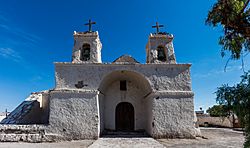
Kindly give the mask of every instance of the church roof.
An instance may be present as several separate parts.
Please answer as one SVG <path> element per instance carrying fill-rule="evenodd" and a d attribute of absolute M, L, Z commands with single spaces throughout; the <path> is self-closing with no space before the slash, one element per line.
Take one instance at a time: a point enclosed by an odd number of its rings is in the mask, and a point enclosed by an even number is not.
<path fill-rule="evenodd" d="M 111 63 L 126 63 L 131 64 L 129 63 L 133 64 L 132 63 L 134 64 L 139 63 L 139 62 L 135 60 L 132 56 L 128 55 L 123 55 L 121 56 Z"/>

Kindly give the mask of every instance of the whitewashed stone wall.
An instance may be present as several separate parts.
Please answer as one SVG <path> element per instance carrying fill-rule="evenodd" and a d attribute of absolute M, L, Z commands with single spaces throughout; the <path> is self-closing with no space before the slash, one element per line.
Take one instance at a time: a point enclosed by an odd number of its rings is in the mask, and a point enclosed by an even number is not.
<path fill-rule="evenodd" d="M 114 71 L 130 71 L 138 73 L 142 75 L 149 83 L 152 90 L 161 91 L 191 91 L 191 83 L 189 67 L 192 65 L 188 64 L 137 64 L 131 65 L 109 64 L 85 64 L 59 63 L 55 63 L 56 74 L 56 90 L 67 89 L 76 89 L 75 85 L 79 81 L 83 81 L 84 87 L 80 89 L 89 90 L 97 90 L 105 76 L 109 74 Z"/>
<path fill-rule="evenodd" d="M 212 117 L 207 115 L 201 116 L 203 115 L 199 115 L 198 118 L 198 125 L 201 126 L 213 126 L 224 127 L 233 128 L 233 119 L 228 117 Z M 236 124 L 237 122 L 239 120 L 236 120 Z"/>
<path fill-rule="evenodd" d="M 128 65 L 112 64 L 88 64 L 56 63 L 56 86 L 55 91 L 57 95 L 51 95 L 50 120 L 50 124 L 52 129 L 51 133 L 56 132 L 72 139 L 85 138 L 97 138 L 104 129 L 115 129 L 115 107 L 120 102 L 129 102 L 135 107 L 135 129 L 144 129 L 155 138 L 170 137 L 168 138 L 181 137 L 195 138 L 195 133 L 193 108 L 193 93 L 191 89 L 191 84 L 189 68 L 190 64 L 132 64 Z M 125 93 L 118 90 L 119 80 L 129 80 L 129 86 L 133 91 Z M 83 83 L 81 88 L 75 88 L 79 81 Z M 90 95 L 86 92 L 95 92 Z M 84 108 L 84 110 L 76 109 L 74 108 Z"/>
<path fill-rule="evenodd" d="M 105 111 L 105 107 L 104 106 L 105 96 L 101 93 L 100 92 L 98 97 L 99 101 L 98 104 L 99 102 L 99 126 L 100 124 L 99 128 L 99 132 L 100 130 L 99 136 L 104 132 L 105 126 L 104 121 L 105 117 L 104 119 Z"/>
<path fill-rule="evenodd" d="M 94 139 L 98 138 L 99 134 L 99 126 L 98 103 L 98 92 L 94 91 L 68 91 L 50 91 L 50 109 L 49 126 L 46 132 L 49 133 L 63 135 L 61 136 L 68 140 L 77 139 Z"/>
<path fill-rule="evenodd" d="M 146 124 L 147 122 L 145 129 L 146 132 L 151 136 L 153 136 L 153 100 L 152 96 L 149 96 L 149 95 L 145 97 L 144 100 L 145 104 L 144 102 L 144 113 L 145 111 L 147 116 L 146 119 Z"/>
<path fill-rule="evenodd" d="M 152 136 L 156 138 L 194 138 L 196 133 L 195 128 L 193 123 L 194 117 L 193 110 L 194 112 L 193 101 L 193 93 L 191 92 L 180 93 L 172 92 L 158 92 L 153 95 L 153 122 L 152 120 L 153 125 L 153 129 Z"/>
<path fill-rule="evenodd" d="M 130 65 L 110 64 L 88 64 L 56 63 L 56 89 L 44 92 L 42 96 L 38 95 L 41 100 L 46 100 L 41 102 L 42 107 L 49 112 L 49 124 L 45 128 L 45 135 L 53 135 L 57 139 L 65 140 L 82 139 L 94 139 L 98 138 L 104 129 L 115 129 L 115 109 L 117 104 L 121 102 L 129 102 L 134 106 L 135 112 L 135 130 L 145 129 L 147 133 L 156 138 L 161 138 L 166 137 L 171 138 L 178 137 L 183 138 L 185 137 L 192 138 L 196 137 L 195 128 L 193 124 L 194 117 L 193 110 L 193 94 L 191 90 L 191 83 L 189 70 L 190 64 L 147 64 L 143 65 L 139 64 Z M 128 92 L 120 92 L 119 87 L 119 80 L 128 80 Z M 82 89 L 76 86 L 80 80 L 82 83 Z"/>
<path fill-rule="evenodd" d="M 39 102 L 41 111 L 41 115 L 39 116 L 36 114 L 34 114 L 34 116 L 39 117 L 40 117 L 40 123 L 47 124 L 48 124 L 49 110 L 49 93 L 50 91 L 48 90 L 44 90 L 46 91 L 37 92 L 33 92 L 29 97 L 24 100 L 26 101 L 30 101 L 35 100 Z M 37 123 L 39 123 L 38 121 Z"/>
<path fill-rule="evenodd" d="M 5 117 L 6 119 L 6 115 L 2 114 L 0 116 L 0 123 Z"/>
<path fill-rule="evenodd" d="M 30 125 L 22 125 L 4 124 L 0 124 L 0 142 L 29 142 L 33 143 L 44 142 L 56 142 L 64 139 L 65 138 L 60 135 L 54 134 L 48 134 L 44 131 L 48 130 L 46 125 L 38 125 L 34 124 Z"/>

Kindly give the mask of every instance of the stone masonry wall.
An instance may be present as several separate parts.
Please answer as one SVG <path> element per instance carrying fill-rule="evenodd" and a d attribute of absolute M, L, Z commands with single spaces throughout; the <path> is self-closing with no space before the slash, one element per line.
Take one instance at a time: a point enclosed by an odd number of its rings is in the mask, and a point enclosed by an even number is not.
<path fill-rule="evenodd" d="M 51 141 L 48 139 L 46 139 L 45 134 L 45 126 L 37 125 L 0 125 L 0 142 L 16 142 L 20 141 L 29 142 L 34 142 Z"/>
<path fill-rule="evenodd" d="M 150 84 L 152 89 L 158 91 L 191 91 L 191 85 L 190 74 L 189 70 L 190 64 L 137 64 L 133 65 L 107 64 L 83 64 L 61 63 L 55 63 L 56 69 L 56 90 L 65 89 L 76 89 L 76 85 L 82 80 L 82 89 L 89 90 L 97 90 L 105 76 L 114 71 L 120 71 L 124 70 L 131 71 L 139 73 L 144 76 Z"/>
<path fill-rule="evenodd" d="M 50 107 L 49 126 L 46 132 L 55 134 L 59 134 L 67 140 L 86 139 L 96 139 L 99 135 L 99 128 L 98 107 L 97 103 L 98 99 L 98 93 L 94 91 L 74 91 L 51 91 L 50 96 Z"/>
<path fill-rule="evenodd" d="M 56 63 L 56 85 L 55 92 L 61 92 L 51 96 L 51 108 L 50 123 L 52 126 L 62 127 L 66 127 L 66 129 L 56 129 L 56 132 L 70 137 L 74 140 L 74 137 L 89 138 L 89 137 L 96 138 L 99 136 L 99 124 L 101 124 L 101 131 L 106 125 L 102 123 L 105 119 L 100 123 L 99 119 L 102 112 L 106 110 L 100 109 L 101 113 L 98 114 L 97 98 L 94 93 L 90 96 L 84 96 L 84 93 L 92 91 L 98 91 L 103 80 L 111 73 L 118 71 L 121 73 L 125 73 L 129 74 L 129 70 L 133 73 L 138 73 L 143 79 L 147 80 L 151 88 L 151 95 L 147 97 L 148 101 L 152 103 L 152 114 L 148 111 L 148 115 L 144 117 L 147 124 L 142 127 L 148 131 L 150 135 L 156 138 L 168 137 L 171 138 L 177 137 L 184 138 L 182 137 L 195 138 L 194 118 L 193 93 L 191 90 L 191 84 L 189 68 L 190 64 L 144 64 L 146 65 L 136 64 L 123 65 L 117 64 L 82 64 L 60 63 Z M 74 113 L 74 108 L 77 108 L 76 104 L 80 104 L 81 108 L 91 109 L 91 112 L 78 110 Z M 59 119 L 63 119 L 66 123 L 60 123 Z M 117 80 L 113 74 L 114 78 L 108 80 L 111 81 Z M 80 119 L 76 121 L 76 124 L 71 122 L 75 119 Z M 77 89 L 82 95 L 76 93 Z M 137 83 L 141 86 L 141 80 Z M 73 119 L 69 116 L 77 116 Z M 67 90 L 70 94 L 63 92 Z M 72 95 L 78 95 L 73 98 Z M 114 105 L 108 107 L 115 107 Z M 72 133 L 68 132 L 69 129 Z M 74 126 L 71 129 L 70 126 Z"/>
<path fill-rule="evenodd" d="M 153 132 L 152 136 L 156 138 L 195 138 L 195 128 L 193 124 L 194 114 L 193 115 L 194 110 L 193 103 L 193 94 L 194 93 L 190 92 L 189 93 L 185 92 L 186 93 L 158 93 L 154 94 L 153 99 Z"/>

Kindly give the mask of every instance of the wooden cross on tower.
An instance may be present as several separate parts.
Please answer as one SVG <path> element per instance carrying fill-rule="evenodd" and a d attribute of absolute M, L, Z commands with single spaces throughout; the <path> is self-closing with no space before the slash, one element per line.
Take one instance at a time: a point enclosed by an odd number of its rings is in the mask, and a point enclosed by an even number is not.
<path fill-rule="evenodd" d="M 163 25 L 159 25 L 159 23 L 157 21 L 155 26 L 152 26 L 152 28 L 156 28 L 156 33 L 158 34 L 159 33 L 159 29 L 162 27 L 165 27 Z"/>
<path fill-rule="evenodd" d="M 89 22 L 85 24 L 83 24 L 89 26 L 89 28 L 88 32 L 92 32 L 92 25 L 95 24 L 96 24 L 96 22 L 92 22 L 90 18 L 89 21 Z"/>

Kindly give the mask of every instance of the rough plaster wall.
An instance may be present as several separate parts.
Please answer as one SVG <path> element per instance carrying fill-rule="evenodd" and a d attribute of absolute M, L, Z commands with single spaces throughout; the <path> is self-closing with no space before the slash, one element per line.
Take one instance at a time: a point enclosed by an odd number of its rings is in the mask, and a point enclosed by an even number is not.
<path fill-rule="evenodd" d="M 42 123 L 47 124 L 48 124 L 49 112 L 49 93 L 43 93 L 42 96 L 42 102 L 39 103 L 42 104 L 42 109 L 41 107 L 42 111 L 42 114 L 41 119 Z"/>
<path fill-rule="evenodd" d="M 191 66 L 188 64 L 147 64 L 143 65 L 139 64 L 131 65 L 107 64 L 83 64 L 61 63 L 56 63 L 56 89 L 76 89 L 75 85 L 79 81 L 83 81 L 84 87 L 81 89 L 91 90 L 95 90 L 99 88 L 100 84 L 104 78 L 114 71 L 132 71 L 138 73 L 146 78 L 150 84 L 150 86 L 153 90 L 164 91 L 191 91 L 191 84 L 189 68 Z"/>
<path fill-rule="evenodd" d="M 42 103 L 43 99 L 42 101 L 43 96 L 43 92 L 34 92 L 30 94 L 31 95 L 24 100 L 26 101 L 30 101 L 35 100 L 39 102 L 40 103 L 40 107 L 42 107 L 43 104 Z"/>
<path fill-rule="evenodd" d="M 102 113 L 100 113 L 100 121 L 101 119 L 100 127 L 102 132 L 104 124 L 104 128 L 115 129 L 115 108 L 121 98 L 125 98 L 126 94 L 122 93 L 119 93 L 119 83 L 115 84 L 114 80 L 118 80 L 118 78 L 129 78 L 128 80 L 132 81 L 138 79 L 136 83 L 140 86 L 144 86 L 147 82 L 153 93 L 149 96 L 147 101 L 141 102 L 141 106 L 149 108 L 148 110 L 142 109 L 146 118 L 143 122 L 136 123 L 136 129 L 144 129 L 155 138 L 166 137 L 186 137 L 193 138 L 195 135 L 195 130 L 193 124 L 193 94 L 191 91 L 191 82 L 189 69 L 190 65 L 188 64 L 136 64 L 132 65 L 108 64 L 83 64 L 61 63 L 56 63 L 56 91 L 67 89 L 69 90 L 76 89 L 75 84 L 82 80 L 84 86 L 78 90 L 80 91 L 89 90 L 98 90 L 102 84 L 102 81 L 113 82 L 107 85 L 103 85 L 105 89 L 110 87 L 110 90 L 105 91 L 101 88 L 101 93 L 103 93 L 105 97 L 104 98 L 100 97 L 99 101 L 100 105 L 100 112 L 102 111 L 101 107 L 104 103 L 104 120 L 102 117 Z M 112 98 L 112 101 L 107 101 L 107 98 Z M 108 105 L 110 107 L 108 111 L 105 110 Z M 132 103 L 136 111 L 135 103 Z M 150 107 L 154 110 L 150 113 Z M 124 77 L 127 73 L 129 77 Z M 153 118 L 150 119 L 152 113 Z M 146 93 L 142 96 L 148 95 Z M 141 125 L 137 123 L 144 123 Z M 147 89 L 146 85 L 144 89 Z M 139 96 L 135 98 L 140 98 Z M 109 79 L 105 78 L 109 77 Z"/>
<path fill-rule="evenodd" d="M 39 102 L 40 106 L 39 111 L 40 109 L 40 114 L 35 114 L 35 118 L 36 118 L 40 117 L 39 121 L 44 124 L 48 124 L 49 110 L 49 92 L 47 89 L 46 91 L 36 92 L 31 93 L 31 95 L 27 98 L 24 100 L 29 101 L 35 100 Z"/>
<path fill-rule="evenodd" d="M 145 128 L 146 132 L 151 136 L 152 136 L 152 125 L 153 117 L 152 113 L 153 107 L 152 109 L 153 105 L 153 101 L 152 97 L 147 96 L 143 101 L 144 101 L 144 109 L 146 112 L 147 118 L 145 120 L 146 127 Z"/>
<path fill-rule="evenodd" d="M 42 111 L 41 107 L 40 109 L 40 104 L 37 100 L 36 103 L 35 101 L 29 113 L 20 120 L 21 124 L 43 124 L 43 122 L 41 120 L 42 114 L 43 116 Z"/>
<path fill-rule="evenodd" d="M 100 125 L 100 131 L 101 135 L 104 130 L 104 103 L 105 99 L 104 101 L 105 97 L 104 95 L 100 93 L 98 97 L 99 101 L 99 111 Z"/>
<path fill-rule="evenodd" d="M 75 63 L 82 63 L 87 62 L 85 63 L 91 62 L 96 63 L 100 63 L 102 62 L 101 57 L 101 51 L 102 45 L 99 38 L 98 32 L 93 32 L 91 33 L 75 33 L 74 36 L 74 45 L 72 55 L 72 62 Z M 80 56 L 83 44 L 85 44 L 85 43 L 89 44 L 91 49 L 90 50 L 90 60 L 88 61 L 82 61 L 80 60 Z"/>
<path fill-rule="evenodd" d="M 198 125 L 201 126 L 216 126 L 227 127 L 231 127 L 229 128 L 233 127 L 233 123 L 232 119 L 230 122 L 230 120 L 228 117 L 222 118 L 224 117 L 218 117 L 202 116 L 198 116 Z M 209 125 L 204 124 L 206 123 Z"/>
<path fill-rule="evenodd" d="M 195 128 L 193 124 L 194 115 L 193 112 L 194 109 L 193 104 L 193 100 L 192 96 L 188 95 L 184 96 L 183 94 L 181 95 L 172 95 L 172 96 L 161 94 L 159 94 L 154 96 L 153 109 L 153 132 L 152 136 L 156 138 L 162 138 L 166 137 L 170 138 L 174 138 L 178 137 L 183 138 L 183 137 L 190 138 L 194 138 L 195 136 Z"/>
<path fill-rule="evenodd" d="M 1 124 L 2 120 L 6 118 L 6 115 L 0 115 L 0 122 Z"/>
<path fill-rule="evenodd" d="M 50 94 L 50 108 L 49 127 L 47 132 L 52 133 L 56 133 L 65 136 L 68 140 L 75 139 L 96 139 L 99 135 L 99 130 L 98 126 L 99 121 L 98 116 L 97 102 L 98 96 L 97 98 L 98 92 L 85 92 L 63 91 L 52 91 Z"/>
<path fill-rule="evenodd" d="M 143 107 L 144 107 L 144 103 L 143 98 L 144 92 L 140 88 L 135 82 L 127 81 L 127 91 L 120 91 L 120 81 L 116 81 L 110 85 L 105 93 L 104 104 L 104 115 L 104 121 L 105 129 L 115 130 L 115 115 L 116 107 L 119 103 L 124 102 L 128 102 L 132 104 L 134 108 L 135 114 L 135 130 L 138 130 L 145 129 L 146 125 L 145 124 L 145 120 L 147 117 L 146 113 Z"/>

